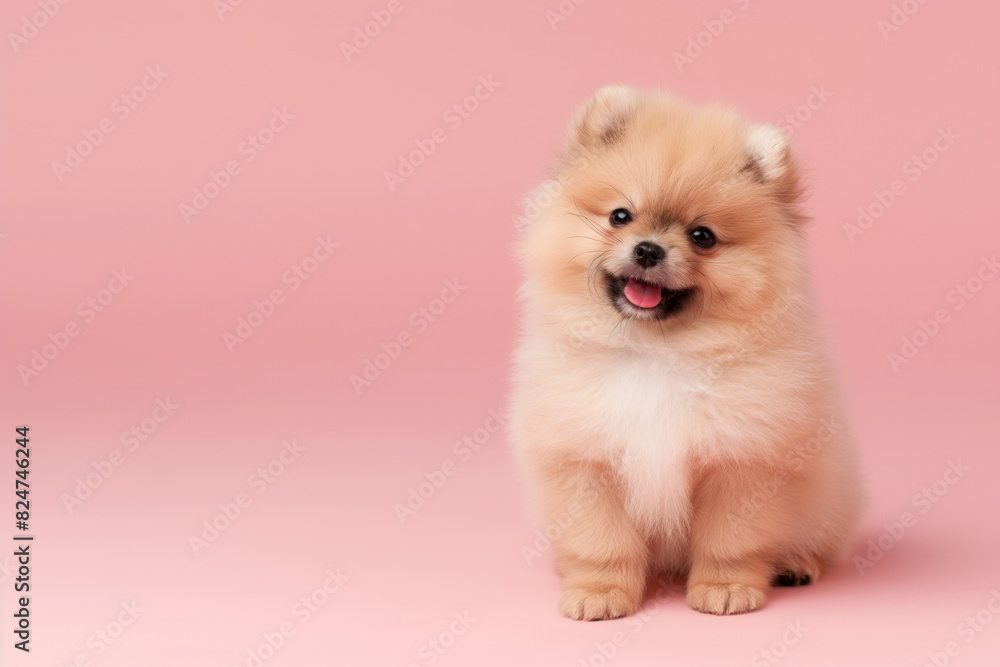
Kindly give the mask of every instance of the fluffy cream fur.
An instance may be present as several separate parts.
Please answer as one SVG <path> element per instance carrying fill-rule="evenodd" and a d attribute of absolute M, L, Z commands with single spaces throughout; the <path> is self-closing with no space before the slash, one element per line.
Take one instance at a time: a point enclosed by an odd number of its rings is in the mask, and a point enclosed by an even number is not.
<path fill-rule="evenodd" d="M 519 251 L 526 277 L 522 288 L 524 332 L 515 357 L 510 434 L 515 452 L 547 521 L 559 521 L 554 556 L 564 583 L 560 612 L 574 619 L 609 619 L 637 611 L 649 576 L 687 577 L 687 603 L 697 610 L 719 614 L 748 612 L 764 604 L 771 581 L 806 583 L 819 577 L 846 549 L 859 512 L 860 498 L 854 451 L 838 400 L 810 292 L 797 169 L 781 130 L 749 123 L 727 108 L 695 106 L 665 94 L 611 86 L 600 90 L 572 118 L 563 159 L 544 189 L 556 195 L 525 230 Z M 661 284 L 665 295 L 689 291 L 678 311 L 658 318 L 640 308 L 615 307 L 612 282 L 625 275 Z M 666 258 L 652 269 L 637 268 L 635 246 L 645 240 L 665 248 Z M 695 246 L 689 233 L 700 225 L 713 231 L 718 244 L 707 250 Z M 634 219 L 619 228 L 608 222 L 612 210 L 626 208 Z"/>

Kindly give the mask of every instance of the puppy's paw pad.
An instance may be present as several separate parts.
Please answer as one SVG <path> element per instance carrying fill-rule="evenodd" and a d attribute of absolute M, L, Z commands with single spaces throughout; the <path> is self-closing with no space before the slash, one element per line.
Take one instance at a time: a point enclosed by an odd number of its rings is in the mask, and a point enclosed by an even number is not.
<path fill-rule="evenodd" d="M 771 586 L 805 586 L 817 581 L 823 573 L 826 567 L 824 561 L 814 555 L 795 557 L 786 557 L 777 563 L 777 572 L 772 581 Z"/>
<path fill-rule="evenodd" d="M 775 576 L 771 586 L 805 586 L 812 583 L 813 577 L 808 573 L 801 573 L 790 571 L 783 571 Z"/>
<path fill-rule="evenodd" d="M 766 600 L 766 593 L 748 585 L 731 583 L 700 583 L 689 587 L 686 599 L 688 605 L 692 608 L 702 612 L 723 615 L 744 613 L 752 611 L 762 606 Z"/>
<path fill-rule="evenodd" d="M 575 620 L 603 620 L 616 618 L 632 614 L 638 608 L 638 601 L 621 589 L 613 588 L 606 590 L 599 590 L 579 588 L 565 590 L 559 601 L 560 614 Z"/>

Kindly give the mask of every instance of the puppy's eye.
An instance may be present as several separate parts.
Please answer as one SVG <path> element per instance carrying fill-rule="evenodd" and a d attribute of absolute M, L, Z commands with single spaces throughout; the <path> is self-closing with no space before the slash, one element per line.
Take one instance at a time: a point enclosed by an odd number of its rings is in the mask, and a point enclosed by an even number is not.
<path fill-rule="evenodd" d="M 713 232 L 706 227 L 700 226 L 691 231 L 689 235 L 693 243 L 700 248 L 707 249 L 715 246 L 717 241 Z"/>
<path fill-rule="evenodd" d="M 613 210 L 610 216 L 610 222 L 612 226 L 619 227 L 623 226 L 632 221 L 633 218 L 631 213 L 627 209 L 621 208 Z"/>

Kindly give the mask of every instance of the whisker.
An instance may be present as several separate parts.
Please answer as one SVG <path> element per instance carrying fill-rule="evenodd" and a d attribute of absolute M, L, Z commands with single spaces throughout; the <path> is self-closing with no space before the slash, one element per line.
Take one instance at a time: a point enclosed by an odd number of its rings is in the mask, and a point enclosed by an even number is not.
<path fill-rule="evenodd" d="M 576 215 L 585 220 L 590 227 L 602 235 L 607 238 L 614 238 L 609 229 L 597 225 L 590 217 L 584 214 L 575 198 L 574 197 L 573 203 L 577 211 Z"/>
<path fill-rule="evenodd" d="M 625 318 L 623 315 L 619 320 L 619 321 L 611 331 L 608 336 L 608 341 L 606 342 L 610 343 L 611 338 L 619 326 L 624 322 L 625 322 Z"/>
<path fill-rule="evenodd" d="M 611 238 L 611 235 L 609 231 L 600 227 L 590 218 L 581 212 L 577 213 L 564 208 L 565 209 L 560 209 L 565 213 L 577 217 L 584 221 L 587 226 L 605 238 Z"/>
<path fill-rule="evenodd" d="M 631 324 L 634 320 L 635 316 L 633 315 L 626 320 L 625 325 L 622 330 L 622 344 L 625 345 L 627 344 L 626 337 L 628 329 L 629 324 Z"/>
<path fill-rule="evenodd" d="M 631 199 L 620 190 L 612 184 L 605 181 L 600 182 L 606 185 L 612 189 L 627 203 L 634 213 L 636 208 L 634 204 Z"/>
<path fill-rule="evenodd" d="M 597 290 L 597 272 L 595 269 L 595 264 L 609 251 L 604 251 L 594 258 L 588 267 L 587 276 L 588 290 L 596 301 L 600 301 L 599 293 Z"/>
<path fill-rule="evenodd" d="M 688 326 L 692 325 L 702 318 L 716 296 L 722 301 L 723 305 L 728 308 L 728 304 L 724 296 L 715 283 L 698 267 L 692 267 L 694 272 L 702 280 L 695 280 L 699 285 L 699 308 Z"/>
<path fill-rule="evenodd" d="M 723 293 L 713 281 L 697 267 L 693 267 L 696 273 L 707 281 L 710 287 L 710 293 L 713 297 L 717 293 L 720 300 L 727 309 L 729 308 L 728 303 Z"/>
<path fill-rule="evenodd" d="M 709 285 L 714 289 L 714 293 L 718 294 L 719 298 L 725 307 L 728 309 L 728 303 L 725 296 L 715 283 L 705 274 L 698 268 L 697 272 L 708 281 Z"/>
<path fill-rule="evenodd" d="M 578 257 L 585 254 L 592 253 L 596 253 L 603 254 L 607 251 L 597 250 L 585 250 L 572 257 L 568 262 L 570 263 Z"/>
<path fill-rule="evenodd" d="M 703 317 L 712 298 L 712 291 L 710 286 L 706 289 L 705 285 L 699 285 L 698 295 L 699 307 L 694 313 L 694 316 L 689 326 L 694 324 Z"/>

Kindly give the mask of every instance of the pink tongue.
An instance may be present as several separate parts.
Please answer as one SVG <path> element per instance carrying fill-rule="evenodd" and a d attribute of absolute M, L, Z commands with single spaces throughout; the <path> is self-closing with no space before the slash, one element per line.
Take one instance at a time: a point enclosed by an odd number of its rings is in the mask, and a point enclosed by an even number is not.
<path fill-rule="evenodd" d="M 651 308 L 657 305 L 661 299 L 661 286 L 648 283 L 632 278 L 630 278 L 624 290 L 624 295 L 633 305 L 643 308 Z"/>

